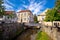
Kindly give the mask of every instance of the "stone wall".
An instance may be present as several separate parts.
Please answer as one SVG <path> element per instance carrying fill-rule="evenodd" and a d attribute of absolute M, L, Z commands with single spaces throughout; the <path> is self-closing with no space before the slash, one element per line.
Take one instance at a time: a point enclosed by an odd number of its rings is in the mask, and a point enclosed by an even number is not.
<path fill-rule="evenodd" d="M 52 22 L 44 22 L 42 23 L 46 26 L 52 26 Z"/>
<path fill-rule="evenodd" d="M 54 23 L 57 24 L 58 27 L 60 27 L 60 21 L 53 21 L 53 23 L 51 22 L 43 22 L 43 25 L 48 26 L 53 26 L 51 25 L 55 26 Z"/>
<path fill-rule="evenodd" d="M 53 26 L 55 26 L 55 25 L 59 27 L 60 27 L 60 21 L 53 21 Z"/>
<path fill-rule="evenodd" d="M 42 31 L 44 31 L 54 40 L 60 40 L 60 34 L 59 36 L 60 32 L 59 34 L 60 30 L 58 33 L 58 28 L 57 27 L 47 26 L 43 25 L 42 27 Z"/>
<path fill-rule="evenodd" d="M 0 24 L 0 31 L 1 37 L 0 35 L 1 38 L 0 39 L 3 40 L 10 40 L 20 33 L 24 28 L 22 27 L 24 26 L 18 23 L 2 23 L 4 24 Z"/>

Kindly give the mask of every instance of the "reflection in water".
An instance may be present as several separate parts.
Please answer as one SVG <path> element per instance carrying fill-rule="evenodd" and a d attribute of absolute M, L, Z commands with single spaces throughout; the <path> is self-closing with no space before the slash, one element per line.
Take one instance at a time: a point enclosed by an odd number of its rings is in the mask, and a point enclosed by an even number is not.
<path fill-rule="evenodd" d="M 16 40 L 35 40 L 35 37 L 38 30 L 36 29 L 28 29 L 22 33 Z"/>

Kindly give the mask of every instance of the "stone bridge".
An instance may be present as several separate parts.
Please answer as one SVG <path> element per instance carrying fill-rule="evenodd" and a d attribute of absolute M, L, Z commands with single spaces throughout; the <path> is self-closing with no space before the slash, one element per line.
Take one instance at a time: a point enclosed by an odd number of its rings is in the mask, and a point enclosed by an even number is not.
<path fill-rule="evenodd" d="M 26 23 L 24 24 L 26 28 L 40 28 L 41 26 L 41 24 L 37 23 Z"/>

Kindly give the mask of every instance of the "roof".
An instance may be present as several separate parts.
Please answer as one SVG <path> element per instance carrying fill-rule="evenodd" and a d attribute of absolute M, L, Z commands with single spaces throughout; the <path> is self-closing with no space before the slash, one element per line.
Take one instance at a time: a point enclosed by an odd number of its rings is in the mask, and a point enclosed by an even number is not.
<path fill-rule="evenodd" d="M 31 13 L 28 14 L 32 15 L 30 14 L 34 15 L 33 14 L 30 10 L 22 10 L 16 13 L 18 13 L 29 12 Z"/>
<path fill-rule="evenodd" d="M 5 11 L 5 14 L 11 14 L 15 11 Z"/>
<path fill-rule="evenodd" d="M 25 12 L 29 12 L 33 13 L 29 10 L 22 10 L 17 13 Z"/>

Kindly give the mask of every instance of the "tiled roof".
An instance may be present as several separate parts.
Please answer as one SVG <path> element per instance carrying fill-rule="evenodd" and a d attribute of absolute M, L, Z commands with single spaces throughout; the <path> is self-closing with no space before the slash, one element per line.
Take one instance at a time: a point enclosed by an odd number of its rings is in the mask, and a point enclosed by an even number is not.
<path fill-rule="evenodd" d="M 9 14 L 8 15 L 13 13 L 15 11 L 5 11 L 5 14 Z"/>
<path fill-rule="evenodd" d="M 22 10 L 16 13 L 18 13 L 29 12 L 31 13 L 28 13 L 33 15 L 33 13 L 29 10 Z"/>
<path fill-rule="evenodd" d="M 22 10 L 17 13 L 25 12 L 29 12 L 33 13 L 29 10 Z"/>

